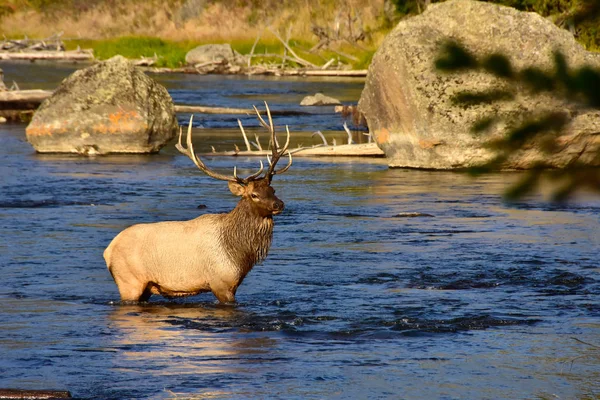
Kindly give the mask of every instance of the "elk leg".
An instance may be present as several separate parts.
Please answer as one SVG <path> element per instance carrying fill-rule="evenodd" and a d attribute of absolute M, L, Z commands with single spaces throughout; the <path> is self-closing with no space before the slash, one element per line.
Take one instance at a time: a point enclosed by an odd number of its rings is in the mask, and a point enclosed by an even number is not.
<path fill-rule="evenodd" d="M 235 303 L 235 289 L 229 288 L 223 285 L 224 286 L 211 287 L 211 291 L 219 301 L 220 303 L 225 304 L 230 304 Z"/>
<path fill-rule="evenodd" d="M 121 301 L 126 302 L 132 302 L 147 301 L 151 294 L 149 290 L 147 290 L 147 285 L 136 282 L 128 282 L 116 281 L 121 298 Z"/>
<path fill-rule="evenodd" d="M 139 299 L 139 301 L 143 302 L 147 302 L 152 294 L 153 294 L 152 289 L 152 283 L 148 283 L 145 288 L 142 294 Z"/>

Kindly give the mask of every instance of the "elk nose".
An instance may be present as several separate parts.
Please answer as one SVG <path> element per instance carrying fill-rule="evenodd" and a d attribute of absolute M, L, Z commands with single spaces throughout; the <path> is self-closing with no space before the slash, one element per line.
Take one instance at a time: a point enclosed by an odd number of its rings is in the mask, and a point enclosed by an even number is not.
<path fill-rule="evenodd" d="M 274 201 L 273 205 L 273 209 L 275 212 L 279 212 L 283 211 L 284 207 L 284 203 L 280 200 L 276 200 L 278 201 Z"/>

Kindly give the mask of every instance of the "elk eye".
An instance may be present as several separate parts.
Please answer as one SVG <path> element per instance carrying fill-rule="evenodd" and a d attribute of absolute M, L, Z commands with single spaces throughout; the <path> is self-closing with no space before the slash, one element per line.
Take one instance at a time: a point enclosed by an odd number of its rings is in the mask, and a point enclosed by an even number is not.
<path fill-rule="evenodd" d="M 259 197 L 256 193 L 252 193 L 251 196 L 252 199 L 258 199 Z"/>

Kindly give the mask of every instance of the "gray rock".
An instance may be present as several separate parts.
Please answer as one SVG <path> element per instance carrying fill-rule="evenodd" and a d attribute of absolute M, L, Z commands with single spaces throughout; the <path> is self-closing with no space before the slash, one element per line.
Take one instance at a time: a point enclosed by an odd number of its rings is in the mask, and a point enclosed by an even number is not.
<path fill-rule="evenodd" d="M 466 106 L 452 104 L 451 97 L 460 91 L 481 91 L 494 88 L 507 83 L 486 73 L 477 71 L 460 74 L 440 74 L 434 66 L 441 44 L 450 39 L 461 43 L 477 57 L 498 53 L 508 56 L 514 67 L 520 69 L 531 66 L 553 68 L 553 51 L 558 50 L 564 54 L 570 67 L 575 68 L 587 65 L 600 66 L 600 55 L 588 52 L 576 42 L 570 33 L 557 27 L 539 15 L 489 3 L 466 0 L 451 0 L 432 5 L 421 15 L 401 21 L 385 40 L 374 56 L 358 108 L 365 116 L 371 131 L 393 167 L 448 169 L 470 167 L 492 159 L 493 153 L 483 144 L 506 133 L 506 123 L 494 124 L 486 134 L 473 135 L 470 128 L 483 117 L 496 116 L 515 122 L 540 112 L 556 110 L 568 112 L 573 117 L 562 136 L 563 149 L 549 156 L 537 145 L 513 155 L 503 168 L 530 168 L 541 159 L 556 167 L 561 167 L 578 157 L 581 162 L 593 165 L 599 164 L 600 139 L 597 134 L 600 130 L 600 110 L 578 108 L 548 94 L 529 94 L 521 90 L 514 100 Z"/>
<path fill-rule="evenodd" d="M 303 98 L 300 104 L 302 106 L 318 106 L 335 105 L 339 105 L 342 103 L 337 99 L 324 95 L 321 93 L 317 93 L 313 96 L 307 96 Z"/>
<path fill-rule="evenodd" d="M 131 63 L 121 56 L 116 56 L 106 61 L 75 72 L 63 81 L 51 97 L 45 100 L 37 110 L 26 130 L 27 139 L 38 152 L 50 152 L 92 154 L 123 153 L 155 153 L 175 136 L 178 127 L 172 100 L 166 89 L 143 73 L 133 67 Z"/>
<path fill-rule="evenodd" d="M 246 64 L 246 58 L 239 53 L 233 50 L 229 44 L 208 44 L 199 46 L 189 51 L 186 55 L 185 60 L 188 65 L 200 65 L 212 62 L 217 62 L 225 64 Z"/>

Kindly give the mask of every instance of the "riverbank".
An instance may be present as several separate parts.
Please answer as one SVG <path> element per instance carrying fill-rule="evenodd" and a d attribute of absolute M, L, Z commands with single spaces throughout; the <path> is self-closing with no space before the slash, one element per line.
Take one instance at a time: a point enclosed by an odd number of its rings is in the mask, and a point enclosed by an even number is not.
<path fill-rule="evenodd" d="M 188 52 L 201 45 L 222 43 L 204 43 L 196 41 L 177 42 L 151 37 L 124 37 L 102 40 L 61 39 L 56 50 L 18 47 L 28 42 L 44 42 L 44 40 L 32 40 L 25 37 L 21 39 L 5 39 L 0 44 L 0 60 L 26 60 L 30 61 L 47 60 L 76 62 L 81 61 L 106 60 L 118 54 L 132 60 L 136 65 L 157 68 L 159 73 L 166 69 L 172 72 L 193 72 L 194 67 L 198 70 L 220 73 L 238 73 L 240 68 L 230 71 L 227 67 L 224 72 L 220 60 L 213 63 L 208 63 L 201 66 L 188 64 L 185 59 Z M 274 43 L 268 35 L 264 40 L 261 34 L 251 42 L 239 40 L 228 43 L 233 51 L 247 60 L 242 66 L 238 62 L 235 66 L 257 69 L 252 74 L 268 73 L 276 69 L 305 69 L 309 67 L 332 70 L 359 70 L 367 68 L 377 47 L 368 48 L 358 45 L 341 45 L 334 49 L 321 49 L 313 52 L 311 43 L 281 38 L 278 34 Z"/>
<path fill-rule="evenodd" d="M 98 60 L 104 60 L 118 54 L 131 59 L 150 59 L 153 67 L 182 68 L 186 66 L 185 55 L 192 49 L 202 44 L 227 43 L 240 54 L 253 54 L 251 65 L 272 65 L 283 64 L 289 67 L 299 67 L 288 55 L 284 41 L 303 59 L 319 67 L 331 62 L 339 64 L 341 69 L 367 69 L 374 53 L 384 38 L 400 19 L 421 13 L 425 10 L 419 1 L 367 0 L 331 0 L 324 2 L 313 0 L 295 0 L 283 2 L 238 2 L 231 0 L 210 1 L 190 0 L 174 0 L 169 2 L 129 0 L 96 0 L 82 4 L 67 0 L 27 2 L 16 4 L 12 1 L 0 0 L 0 30 L 9 38 L 55 38 L 58 34 L 64 42 L 66 50 L 91 49 Z M 533 4 L 525 1 L 494 0 L 491 2 L 512 6 L 520 10 L 536 12 L 571 32 L 586 49 L 597 52 L 600 48 L 600 31 L 596 28 L 600 19 L 599 7 L 586 0 L 568 7 L 556 0 Z"/>
<path fill-rule="evenodd" d="M 282 4 L 267 2 L 246 4 L 230 1 L 209 2 L 195 1 L 176 1 L 170 2 L 123 0 L 112 2 L 98 0 L 79 8 L 67 1 L 55 1 L 51 4 L 24 5 L 2 8 L 4 2 L 0 0 L 0 29 L 10 38 L 34 37 L 39 38 L 61 36 L 67 50 L 92 49 L 97 59 L 104 60 L 118 54 L 128 58 L 157 57 L 154 66 L 176 68 L 185 66 L 185 53 L 201 44 L 229 43 L 234 50 L 242 54 L 265 55 L 251 59 L 253 64 L 282 63 L 281 56 L 286 57 L 286 47 L 279 38 L 289 44 L 299 56 L 311 63 L 321 66 L 333 59 L 346 65 L 348 69 L 361 69 L 367 67 L 372 55 L 392 26 L 383 13 L 384 0 L 371 1 L 361 0 L 323 2 L 308 0 Z M 286 64 L 293 67 L 291 60 L 287 60 Z"/>

